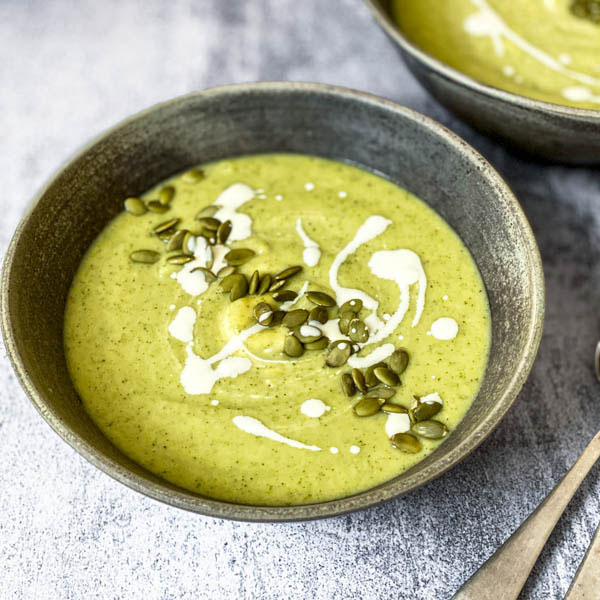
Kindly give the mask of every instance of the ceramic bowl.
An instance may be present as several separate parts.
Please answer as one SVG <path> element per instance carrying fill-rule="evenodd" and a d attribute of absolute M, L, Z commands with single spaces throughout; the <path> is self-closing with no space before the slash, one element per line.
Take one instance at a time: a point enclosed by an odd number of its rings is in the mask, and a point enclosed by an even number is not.
<path fill-rule="evenodd" d="M 316 84 L 284 83 L 258 83 L 223 87 L 181 97 L 149 109 L 122 122 L 92 142 L 66 163 L 40 191 L 19 225 L 7 253 L 2 276 L 2 328 L 8 353 L 21 384 L 37 409 L 59 435 L 89 461 L 119 481 L 140 492 L 163 502 L 210 516 L 251 521 L 287 521 L 325 517 L 367 507 L 408 492 L 442 474 L 468 455 L 498 424 L 515 399 L 530 370 L 542 332 L 544 301 L 543 275 L 538 250 L 528 223 L 512 193 L 488 163 L 463 141 L 434 121 L 396 104 L 364 93 Z M 443 216 L 466 243 L 478 265 L 489 294 L 493 327 L 491 355 L 481 390 L 462 423 L 437 450 L 409 471 L 375 488 L 337 500 L 309 505 L 280 507 L 249 506 L 218 501 L 184 490 L 159 478 L 125 456 L 102 433 L 86 414 L 68 376 L 63 349 L 63 317 L 68 289 L 84 253 L 104 226 L 122 209 L 122 198 L 139 194 L 167 177 L 199 163 L 235 156 L 266 152 L 298 152 L 345 160 L 375 171 L 415 193 Z"/>
<path fill-rule="evenodd" d="M 525 151 L 539 158 L 573 164 L 600 164 L 600 110 L 580 109 L 536 100 L 501 90 L 482 83 L 460 72 L 421 50 L 409 40 L 390 16 L 390 0 L 365 0 L 379 24 L 395 44 L 409 69 L 417 79 L 437 100 L 475 128 L 514 147 Z"/>

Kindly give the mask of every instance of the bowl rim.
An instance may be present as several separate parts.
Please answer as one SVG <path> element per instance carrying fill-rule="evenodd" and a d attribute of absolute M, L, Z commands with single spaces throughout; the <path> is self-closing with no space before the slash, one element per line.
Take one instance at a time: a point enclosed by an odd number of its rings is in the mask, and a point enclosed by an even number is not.
<path fill-rule="evenodd" d="M 446 79 L 452 80 L 476 93 L 488 96 L 526 110 L 536 111 L 557 116 L 576 118 L 588 121 L 600 121 L 600 110 L 574 107 L 535 99 L 498 88 L 484 83 L 452 67 L 421 49 L 407 38 L 401 29 L 394 22 L 382 6 L 380 0 L 363 0 L 370 10 L 375 19 L 387 35 L 395 42 L 409 55 Z"/>
<path fill-rule="evenodd" d="M 122 120 L 98 135 L 74 153 L 55 171 L 34 196 L 17 227 L 5 255 L 0 284 L 0 326 L 8 356 L 22 388 L 36 409 L 58 435 L 89 462 L 117 481 L 146 496 L 170 505 L 207 516 L 249 522 L 291 522 L 333 517 L 377 505 L 410 492 L 440 476 L 464 459 L 492 433 L 516 399 L 531 370 L 542 336 L 545 306 L 543 269 L 538 247 L 528 221 L 512 191 L 493 167 L 473 148 L 458 136 L 432 119 L 392 101 L 364 92 L 327 84 L 303 82 L 253 82 L 220 86 L 187 94 L 156 104 Z M 74 433 L 46 404 L 43 391 L 37 388 L 28 374 L 19 351 L 9 309 L 8 300 L 13 260 L 25 226 L 40 200 L 68 166 L 86 154 L 88 150 L 122 128 L 170 105 L 192 99 L 253 92 L 264 93 L 298 93 L 330 96 L 384 109 L 414 122 L 442 138 L 485 175 L 497 195 L 503 198 L 514 222 L 519 225 L 529 260 L 529 274 L 533 300 L 524 350 L 518 366 L 494 408 L 469 436 L 443 457 L 450 457 L 431 474 L 399 489 L 395 478 L 357 494 L 325 502 L 287 506 L 262 506 L 238 504 L 197 496 L 183 489 L 173 489 L 144 478 L 98 451 L 82 437 Z"/>

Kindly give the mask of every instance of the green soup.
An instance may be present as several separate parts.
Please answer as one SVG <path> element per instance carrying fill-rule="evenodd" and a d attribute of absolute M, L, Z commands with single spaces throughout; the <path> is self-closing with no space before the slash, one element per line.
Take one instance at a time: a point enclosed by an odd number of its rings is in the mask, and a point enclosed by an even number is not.
<path fill-rule="evenodd" d="M 451 430 L 460 422 L 476 395 L 485 370 L 490 340 L 490 319 L 484 286 L 469 252 L 449 226 L 423 202 L 389 181 L 351 165 L 303 155 L 257 155 L 203 165 L 202 176 L 179 175 L 146 193 L 144 201 L 172 198 L 165 213 L 119 214 L 98 237 L 85 256 L 73 282 L 67 302 L 64 335 L 67 360 L 73 382 L 91 418 L 123 452 L 154 473 L 185 488 L 210 497 L 246 504 L 281 505 L 318 502 L 349 495 L 382 483 L 420 461 L 438 446 L 440 439 L 411 438 L 421 449 L 412 455 L 392 446 L 389 437 L 410 430 L 409 409 L 416 395 L 439 412 L 432 418 Z M 388 401 L 398 413 L 377 412 L 382 401 L 376 400 L 375 415 L 358 417 L 354 408 L 363 394 L 344 395 L 339 378 L 357 368 L 365 376 L 369 366 L 381 362 L 397 367 L 390 353 L 402 346 L 410 359 Z M 216 279 L 201 268 L 219 272 L 230 249 L 250 249 L 255 255 L 236 270 L 250 280 L 257 270 L 260 283 L 291 266 L 303 267 L 280 288 L 296 294 L 247 294 L 234 276 L 234 292 L 222 277 Z M 337 307 L 320 309 L 322 323 L 313 317 L 290 330 L 277 311 L 314 310 L 317 290 L 345 307 L 341 323 Z M 331 354 L 320 335 L 338 342 L 343 364 L 326 366 Z M 233 224 L 225 245 L 217 243 L 214 219 Z M 167 251 L 167 243 L 176 246 L 184 234 L 173 240 L 176 229 L 187 229 L 186 248 Z M 131 261 L 130 254 L 141 249 L 150 251 L 150 263 Z M 154 227 L 177 217 L 176 226 L 156 236 Z M 186 264 L 173 264 L 166 259 L 186 252 L 192 256 L 176 259 Z M 269 304 L 271 311 L 254 313 L 260 301 Z M 290 337 L 300 356 L 288 356 Z"/>
<path fill-rule="evenodd" d="M 564 0 L 392 0 L 393 16 L 409 39 L 424 50 L 449 65 L 482 82 L 517 94 L 553 103 L 600 110 L 600 23 L 582 16 L 584 1 Z"/>

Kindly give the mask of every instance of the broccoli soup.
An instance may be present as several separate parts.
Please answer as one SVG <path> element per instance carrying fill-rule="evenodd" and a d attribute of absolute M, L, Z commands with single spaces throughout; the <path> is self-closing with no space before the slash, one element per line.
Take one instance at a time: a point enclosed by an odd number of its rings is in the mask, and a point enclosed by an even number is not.
<path fill-rule="evenodd" d="M 490 318 L 485 290 L 472 256 L 452 229 L 427 205 L 393 183 L 352 165 L 309 156 L 272 154 L 243 157 L 211 163 L 173 177 L 140 197 L 125 199 L 125 210 L 110 222 L 88 250 L 72 283 L 66 308 L 64 340 L 70 374 L 87 412 L 111 441 L 135 461 L 168 481 L 208 497 L 245 504 L 288 505 L 324 501 L 363 491 L 400 474 L 432 452 L 461 420 L 477 393 L 485 371 L 490 341 Z"/>

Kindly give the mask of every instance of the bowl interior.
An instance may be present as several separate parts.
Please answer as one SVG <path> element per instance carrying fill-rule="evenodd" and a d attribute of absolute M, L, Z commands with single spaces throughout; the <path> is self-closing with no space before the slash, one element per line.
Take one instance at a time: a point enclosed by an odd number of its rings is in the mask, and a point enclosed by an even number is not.
<path fill-rule="evenodd" d="M 139 114 L 106 133 L 73 158 L 45 187 L 20 225 L 7 255 L 3 277 L 3 326 L 7 348 L 23 385 L 37 408 L 62 437 L 97 466 L 134 489 L 171 504 L 213 516 L 251 520 L 292 520 L 327 516 L 367 506 L 408 491 L 437 476 L 468 454 L 497 424 L 515 398 L 530 369 L 541 334 L 543 306 L 543 278 L 537 248 L 528 225 L 513 196 L 490 166 L 462 141 L 424 117 L 396 105 L 364 94 L 317 85 L 272 83 L 227 87 L 182 97 Z M 103 435 L 87 415 L 72 386 L 65 364 L 62 340 L 63 316 L 67 291 L 83 254 L 107 222 L 121 210 L 123 197 L 140 194 L 154 184 L 193 165 L 222 158 L 260 152 L 297 152 L 347 160 L 384 175 L 422 198 L 445 218 L 466 243 L 479 267 L 488 292 L 492 316 L 492 345 L 490 359 L 481 391 L 463 422 L 439 449 L 409 471 L 373 489 L 341 500 L 299 507 L 250 507 L 211 500 L 181 489 L 149 473 L 121 453 Z"/>

